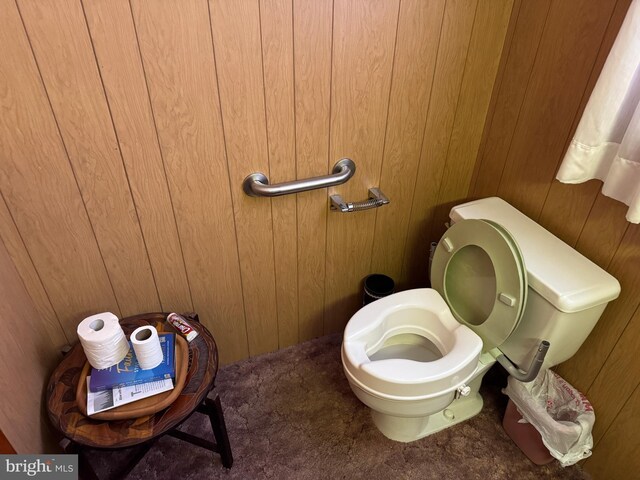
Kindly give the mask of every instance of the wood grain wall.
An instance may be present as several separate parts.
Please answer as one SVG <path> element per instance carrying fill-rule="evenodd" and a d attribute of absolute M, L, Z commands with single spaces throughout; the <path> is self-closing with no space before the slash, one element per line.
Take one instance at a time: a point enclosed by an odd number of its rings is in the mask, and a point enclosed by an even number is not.
<path fill-rule="evenodd" d="M 634 478 L 639 470 L 640 428 L 640 364 L 637 353 L 640 341 L 640 226 L 627 223 L 624 217 L 625 206 L 600 194 L 601 182 L 593 181 L 578 185 L 564 185 L 553 179 L 628 8 L 630 0 L 538 0 L 522 3 L 514 10 L 515 24 L 512 36 L 507 40 L 496 85 L 470 192 L 471 197 L 501 196 L 616 277 L 622 285 L 621 296 L 610 305 L 577 355 L 557 368 L 559 373 L 586 394 L 595 407 L 594 454 L 585 463 L 585 468 L 597 479 Z"/>
<path fill-rule="evenodd" d="M 50 451 L 55 447 L 47 416 L 41 403 L 49 376 L 61 355 L 54 345 L 56 339 L 49 339 L 42 327 L 44 321 L 36 308 L 4 246 L 0 244 L 0 327 L 3 333 L 2 348 L 0 348 L 0 361 L 3 367 L 0 371 L 0 396 L 2 400 L 0 411 L 0 453 L 28 453 Z"/>
<path fill-rule="evenodd" d="M 109 309 L 121 317 L 144 311 L 195 309 L 216 337 L 225 363 L 290 345 L 342 328 L 358 306 L 362 278 L 375 271 L 390 274 L 402 285 L 425 278 L 428 234 L 438 203 L 467 195 L 513 6 L 513 0 L 170 0 L 0 0 L 2 54 L 0 58 L 0 138 L 2 146 L 0 235 L 43 320 L 43 329 L 55 345 L 75 340 L 75 326 L 85 315 Z M 240 188 L 244 177 L 254 171 L 266 172 L 273 183 L 329 173 L 334 163 L 345 155 L 357 163 L 356 177 L 338 188 L 273 199 L 246 197 Z M 347 215 L 328 212 L 328 194 L 339 193 L 350 201 L 361 200 L 373 186 L 379 186 L 392 200 L 384 209 Z"/>
<path fill-rule="evenodd" d="M 373 271 L 390 274 L 402 287 L 426 280 L 427 246 L 438 202 L 466 196 L 506 38 L 512 28 L 513 0 L 0 0 L 0 111 L 0 237 L 38 313 L 38 338 L 54 348 L 76 340 L 76 324 L 89 314 L 110 310 L 121 317 L 146 311 L 196 311 L 217 339 L 223 364 L 340 330 L 359 305 L 362 279 Z M 350 157 L 357 163 L 357 175 L 342 187 L 271 199 L 246 197 L 240 187 L 245 175 L 262 170 L 273 183 L 326 174 L 341 157 Z M 328 212 L 328 194 L 340 193 L 349 201 L 362 200 L 373 186 L 380 186 L 392 203 L 382 209 L 347 215 Z"/>

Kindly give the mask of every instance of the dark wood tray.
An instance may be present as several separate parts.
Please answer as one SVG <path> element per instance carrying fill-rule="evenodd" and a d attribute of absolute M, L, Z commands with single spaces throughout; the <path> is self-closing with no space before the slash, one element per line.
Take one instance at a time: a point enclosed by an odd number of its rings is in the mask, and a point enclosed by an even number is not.
<path fill-rule="evenodd" d="M 88 418 L 99 420 L 122 420 L 138 418 L 147 415 L 151 415 L 170 406 L 177 398 L 180 394 L 185 384 L 188 368 L 189 349 L 187 341 L 179 335 L 176 335 L 175 350 L 176 374 L 174 381 L 174 388 L 169 391 L 149 397 L 105 411 L 93 414 Z M 86 379 L 89 374 L 91 368 L 90 364 L 86 362 L 81 372 L 76 391 L 76 402 L 83 415 L 87 416 L 87 383 Z"/>

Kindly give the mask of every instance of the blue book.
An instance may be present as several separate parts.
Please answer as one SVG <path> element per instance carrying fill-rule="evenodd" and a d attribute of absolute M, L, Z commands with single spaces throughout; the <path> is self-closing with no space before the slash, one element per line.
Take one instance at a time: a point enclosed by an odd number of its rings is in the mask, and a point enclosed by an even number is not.
<path fill-rule="evenodd" d="M 91 369 L 90 391 L 95 392 L 102 391 L 120 387 L 128 386 L 171 378 L 175 378 L 175 335 L 172 333 L 159 333 L 159 338 L 164 357 L 162 363 L 158 366 L 149 370 L 143 370 L 140 368 L 130 341 L 130 350 L 124 359 L 116 365 L 105 369 Z"/>

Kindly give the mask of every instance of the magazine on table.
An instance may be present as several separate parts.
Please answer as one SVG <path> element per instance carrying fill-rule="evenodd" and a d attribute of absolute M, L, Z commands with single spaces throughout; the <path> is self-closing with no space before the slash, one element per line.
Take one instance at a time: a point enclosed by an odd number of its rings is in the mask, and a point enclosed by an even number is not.
<path fill-rule="evenodd" d="M 95 392 L 92 392 L 89 387 L 91 376 L 87 376 L 87 390 L 88 394 L 87 403 L 87 414 L 90 415 L 104 411 L 142 399 L 168 391 L 174 388 L 173 382 L 171 378 L 123 387 L 117 387 L 112 389 Z"/>

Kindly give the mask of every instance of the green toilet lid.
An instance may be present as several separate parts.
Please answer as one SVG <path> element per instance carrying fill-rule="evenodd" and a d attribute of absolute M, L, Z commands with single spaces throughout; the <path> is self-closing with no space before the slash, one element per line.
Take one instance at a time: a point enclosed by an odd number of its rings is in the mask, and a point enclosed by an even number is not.
<path fill-rule="evenodd" d="M 507 230 L 491 221 L 468 219 L 457 222 L 449 228 L 440 241 L 434 253 L 431 270 L 431 285 L 446 301 L 456 319 L 473 330 L 482 338 L 485 350 L 501 345 L 515 329 L 522 317 L 527 297 L 527 273 L 522 256 L 516 241 Z"/>

